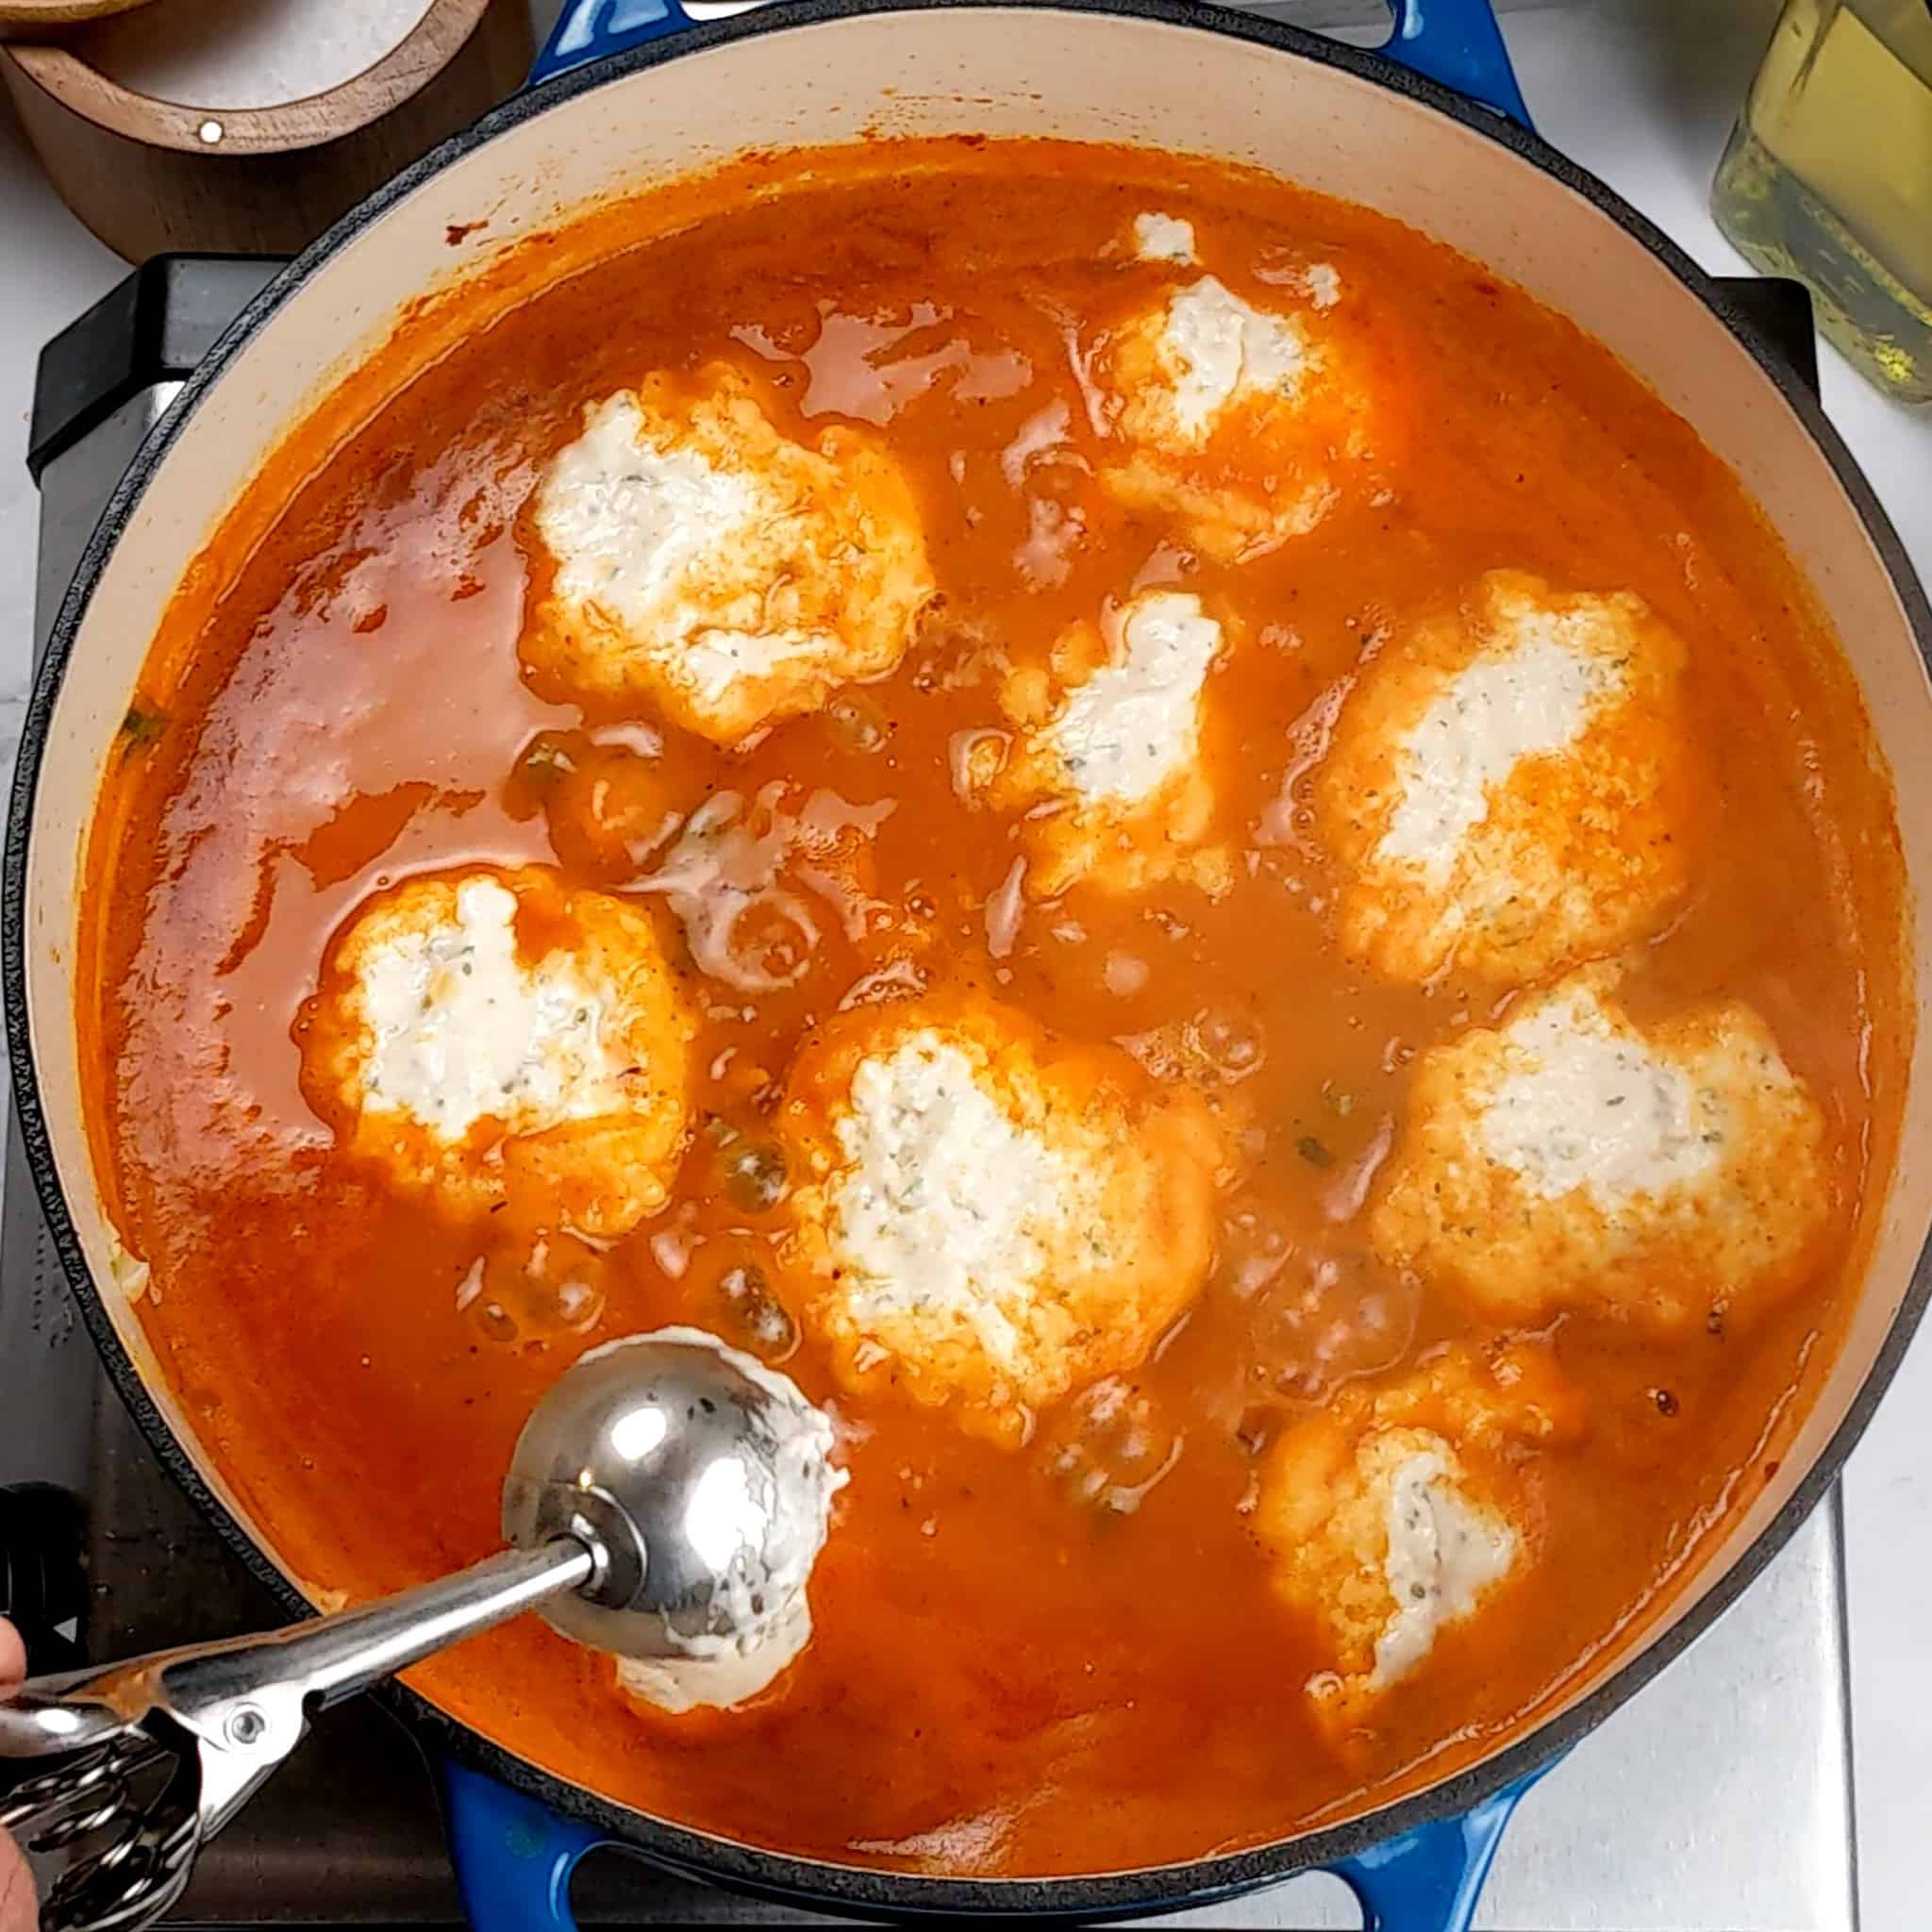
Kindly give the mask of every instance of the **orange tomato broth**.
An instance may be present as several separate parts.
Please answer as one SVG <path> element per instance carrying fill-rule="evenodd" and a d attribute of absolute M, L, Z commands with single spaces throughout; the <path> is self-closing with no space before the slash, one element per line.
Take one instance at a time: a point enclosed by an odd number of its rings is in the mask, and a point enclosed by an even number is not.
<path fill-rule="evenodd" d="M 749 1708 L 671 1718 L 622 1699 L 609 1663 L 526 1618 L 410 1674 L 425 1695 L 528 1759 L 629 1806 L 788 1853 L 954 1872 L 1042 1874 L 1132 1867 L 1253 1844 L 1341 1817 L 1468 1763 L 1642 1635 L 1718 1528 L 1771 1474 L 1840 1336 L 1893 1153 L 1908 1037 L 1892 804 L 1854 683 L 1789 560 L 1728 470 L 1606 349 L 1474 263 L 1381 216 L 1217 163 L 1060 142 L 886 142 L 763 158 L 595 211 L 421 305 L 270 458 L 175 594 L 102 796 L 84 917 L 83 1034 L 98 1164 L 129 1247 L 153 1269 L 140 1315 L 200 1443 L 297 1575 L 360 1598 L 475 1558 L 496 1543 L 499 1479 L 531 1402 L 580 1350 L 621 1333 L 691 1321 L 741 1341 L 732 1270 L 768 1261 L 785 1214 L 740 1206 L 713 1134 L 696 1133 L 672 1207 L 606 1257 L 602 1319 L 578 1335 L 456 1304 L 479 1241 L 346 1166 L 299 1089 L 298 1015 L 328 937 L 373 890 L 408 873 L 474 860 L 561 862 L 571 881 L 619 889 L 636 872 L 591 794 L 518 761 L 543 731 L 597 765 L 605 814 L 645 816 L 781 781 L 894 808 L 873 840 L 877 896 L 937 929 L 924 967 L 1096 1041 L 1194 1016 L 1266 1049 L 1238 1095 L 1252 1127 L 1209 1285 L 1135 1381 L 1153 1406 L 1152 1443 L 1087 1445 L 1128 1480 L 1182 1449 L 1131 1515 L 1084 1506 L 1048 1465 L 1080 1416 L 1063 1404 L 1018 1449 L 971 1438 L 941 1414 L 840 1395 L 808 1336 L 785 1367 L 841 1417 L 851 1476 L 812 1585 L 816 1638 L 801 1662 Z M 1530 1576 L 1440 1640 L 1349 1752 L 1323 1740 L 1302 1690 L 1325 1655 L 1275 1595 L 1247 1523 L 1259 1444 L 1351 1371 L 1400 1365 L 1472 1325 L 1450 1300 L 1388 1275 L 1364 1251 L 1360 1211 L 1417 1049 L 1508 1004 L 1455 979 L 1427 992 L 1375 983 L 1335 952 L 1332 877 L 1306 808 L 1325 721 L 1374 641 L 1498 565 L 1539 570 L 1559 588 L 1634 589 L 1689 641 L 1696 754 L 1707 763 L 1690 896 L 1637 969 L 1639 1009 L 1734 993 L 1758 1008 L 1828 1116 L 1833 1265 L 1757 1321 L 1666 1345 L 1573 1316 L 1545 1332 L 1589 1405 L 1583 1445 L 1544 1457 Z M 910 472 L 943 600 L 897 674 L 734 755 L 667 729 L 660 757 L 587 747 L 588 720 L 519 676 L 518 625 L 540 590 L 525 505 L 542 460 L 576 433 L 580 406 L 644 375 L 725 358 L 762 380 L 780 430 L 808 441 L 830 421 L 870 424 Z M 1061 582 L 1022 568 L 1030 513 L 999 461 L 1032 416 L 1061 400 L 1090 464 L 1101 454 L 1077 369 L 1103 329 L 1172 286 L 1124 244 L 1140 209 L 1189 216 L 1208 267 L 1253 302 L 1306 263 L 1335 264 L 1347 298 L 1329 313 L 1404 439 L 1394 500 L 1345 503 L 1310 533 L 1236 569 L 1192 560 L 1158 521 L 1127 517 L 1075 466 L 1032 480 L 1088 519 Z M 1239 883 L 1219 904 L 1188 887 L 1028 908 L 1000 958 L 989 945 L 1017 827 L 955 797 L 947 755 L 954 733 L 1003 723 L 974 655 L 995 641 L 1024 663 L 1139 581 L 1179 581 L 1241 619 L 1203 726 Z M 759 1137 L 755 1069 L 774 1076 L 892 941 L 851 942 L 831 919 L 797 989 L 754 999 L 714 988 L 694 1057 L 697 1108 Z M 1108 991 L 1109 953 L 1151 968 L 1138 991 Z M 1294 1307 L 1322 1260 L 1336 1262 L 1313 1310 Z M 649 898 L 674 960 L 686 958 L 676 921 Z"/>

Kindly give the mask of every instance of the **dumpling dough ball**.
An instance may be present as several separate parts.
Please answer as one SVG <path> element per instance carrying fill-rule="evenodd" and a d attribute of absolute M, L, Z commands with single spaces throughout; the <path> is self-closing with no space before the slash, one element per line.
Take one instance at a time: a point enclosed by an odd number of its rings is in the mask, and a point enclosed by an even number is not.
<path fill-rule="evenodd" d="M 992 1004 L 963 993 L 857 1010 L 833 1020 L 807 1043 L 791 1069 L 779 1118 L 799 1186 L 792 1254 L 808 1326 L 828 1343 L 840 1379 L 857 1392 L 888 1390 L 927 1407 L 952 1407 L 964 1429 L 1001 1441 L 1024 1440 L 1034 1412 L 1075 1389 L 1139 1364 L 1204 1283 L 1212 1257 L 1221 1138 L 1204 1103 L 1190 1091 L 1161 1089 L 1118 1048 L 1071 1043 Z"/>
<path fill-rule="evenodd" d="M 1365 364 L 1313 298 L 1292 308 L 1256 308 L 1211 275 L 1191 277 L 1162 303 L 1130 320 L 1098 358 L 1097 375 L 1119 401 L 1111 427 L 1124 451 L 1101 472 L 1103 484 L 1124 506 L 1176 519 L 1204 555 L 1225 563 L 1261 555 L 1315 527 L 1350 487 L 1365 479 L 1381 423 Z"/>
<path fill-rule="evenodd" d="M 1316 808 L 1325 841 L 1348 873 L 1340 912 L 1343 949 L 1393 980 L 1422 984 L 1450 966 L 1502 983 L 1526 983 L 1559 966 L 1612 953 L 1656 927 L 1686 884 L 1684 793 L 1690 753 L 1681 700 L 1685 647 L 1637 596 L 1559 593 L 1535 575 L 1498 570 L 1480 578 L 1459 610 L 1418 625 L 1384 645 L 1341 709 L 1331 752 L 1316 780 Z"/>
<path fill-rule="evenodd" d="M 1056 643 L 1049 666 L 1023 668 L 1005 679 L 1000 702 L 1017 731 L 1003 762 L 992 735 L 976 741 L 969 758 L 989 752 L 984 795 L 997 808 L 1027 812 L 1021 838 L 1029 862 L 1027 887 L 1038 897 L 1052 897 L 1083 880 L 1112 892 L 1130 893 L 1178 876 L 1220 891 L 1231 881 L 1231 862 L 1225 847 L 1206 848 L 1216 795 L 1200 756 L 1207 678 L 1224 643 L 1222 625 L 1191 595 L 1160 590 L 1138 595 L 1095 625 L 1078 625 Z"/>
<path fill-rule="evenodd" d="M 1830 1210 L 1823 1113 L 1804 1082 L 1789 1070 L 1768 1027 L 1749 1007 L 1728 1000 L 1641 1026 L 1619 1005 L 1616 969 L 1600 965 L 1574 973 L 1545 993 L 1518 1002 L 1500 1027 L 1474 1029 L 1424 1054 L 1414 1067 L 1407 1118 L 1370 1230 L 1379 1256 L 1458 1294 L 1486 1320 L 1537 1325 L 1566 1307 L 1671 1336 L 1795 1288 L 1810 1268 Z"/>
<path fill-rule="evenodd" d="M 534 526 L 556 569 L 522 649 L 540 685 L 562 697 L 652 701 L 674 722 L 718 743 L 735 744 L 779 720 L 815 709 L 839 684 L 886 675 L 897 666 L 934 587 L 914 494 L 893 459 L 856 431 L 834 426 L 810 449 L 783 438 L 767 418 L 747 377 L 723 365 L 705 371 L 691 389 L 660 374 L 586 407 L 583 433 L 550 460 L 534 497 Z"/>
<path fill-rule="evenodd" d="M 549 871 L 480 869 L 411 879 L 366 904 L 333 946 L 303 1037 L 305 1089 L 356 1153 L 375 1164 L 401 1189 L 430 1192 L 456 1213 L 485 1213 L 508 1202 L 519 1222 L 609 1238 L 625 1232 L 664 1204 L 687 1137 L 688 1061 L 693 1032 L 647 911 L 602 892 L 567 889 Z"/>
<path fill-rule="evenodd" d="M 1131 251 L 1141 260 L 1191 266 L 1199 261 L 1194 225 L 1190 220 L 1157 209 L 1146 209 L 1136 215 L 1131 229 Z"/>
<path fill-rule="evenodd" d="M 1481 1352 L 1455 1344 L 1393 1383 L 1349 1385 L 1322 1411 L 1288 1428 L 1270 1452 L 1254 1521 L 1281 1599 L 1317 1625 L 1329 1664 L 1310 1676 L 1306 1687 L 1316 1720 L 1339 1742 L 1371 1719 L 1375 1702 L 1424 1662 L 1442 1629 L 1481 1614 L 1532 1562 L 1539 1523 L 1534 1454 L 1574 1441 L 1583 1431 L 1582 1399 L 1541 1345 L 1520 1344 Z"/>

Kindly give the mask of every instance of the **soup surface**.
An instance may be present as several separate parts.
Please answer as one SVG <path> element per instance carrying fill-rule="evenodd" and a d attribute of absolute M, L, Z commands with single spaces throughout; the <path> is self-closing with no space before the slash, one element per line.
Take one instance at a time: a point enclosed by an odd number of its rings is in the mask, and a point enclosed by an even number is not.
<path fill-rule="evenodd" d="M 393 1590 L 493 1546 L 501 1475 L 530 1403 L 581 1351 L 625 1333 L 693 1323 L 779 1365 L 833 1415 L 843 1469 L 802 1656 L 748 1703 L 675 1712 L 528 1618 L 412 1674 L 439 1705 L 538 1763 L 644 1810 L 793 1853 L 990 1874 L 1122 1868 L 1254 1843 L 1342 1815 L 1471 1759 L 1640 1633 L 1714 1528 L 1763 1481 L 1832 1348 L 1891 1151 L 1906 1041 L 1891 800 L 1847 671 L 1736 479 L 1605 350 L 1476 265 L 1376 215 L 1214 165 L 1122 149 L 884 142 L 735 169 L 593 214 L 425 305 L 275 455 L 175 596 L 104 786 L 84 921 L 96 1150 L 163 1373 L 224 1474 L 321 1601 Z"/>

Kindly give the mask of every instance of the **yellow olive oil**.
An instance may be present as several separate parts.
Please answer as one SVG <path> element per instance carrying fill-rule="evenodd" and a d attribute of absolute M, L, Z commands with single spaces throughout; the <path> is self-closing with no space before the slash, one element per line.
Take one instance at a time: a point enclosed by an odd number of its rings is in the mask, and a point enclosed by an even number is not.
<path fill-rule="evenodd" d="M 1876 384 L 1907 403 L 1932 403 L 1932 0 L 1789 0 L 1715 178 L 1712 211 L 1727 238 L 1754 265 L 1770 274 L 1797 276 L 1810 286 L 1824 332 Z"/>

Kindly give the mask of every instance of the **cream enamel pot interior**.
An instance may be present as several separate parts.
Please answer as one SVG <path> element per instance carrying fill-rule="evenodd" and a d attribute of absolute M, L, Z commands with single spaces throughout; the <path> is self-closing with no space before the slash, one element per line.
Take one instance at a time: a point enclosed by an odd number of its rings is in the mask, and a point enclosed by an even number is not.
<path fill-rule="evenodd" d="M 109 505 L 62 610 L 32 701 L 14 792 L 5 883 L 5 974 L 16 1092 L 33 1166 L 81 1308 L 125 1396 L 170 1465 L 292 1609 L 308 1599 L 276 1563 L 274 1524 L 248 1521 L 195 1443 L 117 1281 L 117 1243 L 96 1190 L 81 1112 L 73 975 L 78 867 L 95 791 L 159 616 L 180 575 L 274 441 L 431 284 L 600 197 L 759 148 L 840 141 L 858 132 L 1037 134 L 1131 142 L 1240 160 L 1384 211 L 1482 260 L 1606 342 L 1737 470 L 1805 571 L 1850 655 L 1894 776 L 1910 874 L 1921 1013 L 1932 990 L 1931 611 L 1879 509 L 1817 407 L 1681 254 L 1607 192 L 1529 136 L 1383 61 L 1281 27 L 1175 0 L 872 7 L 838 0 L 787 3 L 609 56 L 520 96 L 384 190 L 270 285 L 197 374 Z M 1932 1284 L 1932 1040 L 1922 1027 L 1912 1061 L 1908 1124 L 1864 1292 L 1845 1345 L 1799 1439 L 1640 1651 L 1579 1685 L 1568 1707 L 1470 1772 L 1357 1821 L 1259 1851 L 1183 1867 L 1045 1882 L 920 1878 L 787 1859 L 664 1824 L 568 1786 L 398 1694 L 457 1761 L 447 1785 L 465 1893 L 478 1924 L 553 1923 L 570 1863 L 602 1838 L 752 1891 L 879 1913 L 998 1909 L 1108 1916 L 1203 1899 L 1314 1865 L 1340 1865 L 1382 1912 L 1406 1896 L 1404 1925 L 1460 1925 L 1515 1786 L 1644 1682 L 1754 1576 L 1824 1491 L 1890 1376 Z M 489 225 L 454 250 L 445 236 L 486 216 Z M 496 1840 L 519 1834 L 521 1865 Z"/>

